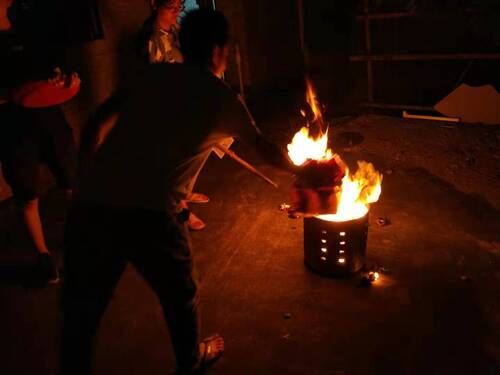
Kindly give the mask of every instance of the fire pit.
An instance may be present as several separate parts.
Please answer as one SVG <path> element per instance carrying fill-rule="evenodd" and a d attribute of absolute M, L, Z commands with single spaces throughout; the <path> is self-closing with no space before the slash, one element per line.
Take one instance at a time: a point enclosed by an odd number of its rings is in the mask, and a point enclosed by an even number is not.
<path fill-rule="evenodd" d="M 320 274 L 328 276 L 346 276 L 354 273 L 360 270 L 365 265 L 365 259 L 368 229 L 368 213 L 362 217 L 354 220 L 344 221 L 330 221 L 317 217 L 308 217 L 304 218 L 304 260 L 306 265 L 312 270 Z"/>
<path fill-rule="evenodd" d="M 346 276 L 357 272 L 364 266 L 367 243 L 369 205 L 378 200 L 381 193 L 382 175 L 376 171 L 372 164 L 364 161 L 358 161 L 356 170 L 353 174 L 343 160 L 328 147 L 328 126 L 325 126 L 319 104 L 311 84 L 307 81 L 307 92 L 306 99 L 310 110 L 301 112 L 308 124 L 296 133 L 288 147 L 288 154 L 292 163 L 299 167 L 296 180 L 292 189 L 292 212 L 304 214 L 304 246 L 305 264 L 311 269 L 319 274 L 333 276 Z"/>

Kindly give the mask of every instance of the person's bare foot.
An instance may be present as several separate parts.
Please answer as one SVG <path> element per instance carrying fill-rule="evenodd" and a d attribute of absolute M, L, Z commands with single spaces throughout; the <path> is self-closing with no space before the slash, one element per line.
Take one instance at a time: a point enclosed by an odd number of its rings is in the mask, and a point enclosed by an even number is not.
<path fill-rule="evenodd" d="M 186 201 L 189 203 L 195 203 L 202 204 L 207 203 L 209 202 L 209 198 L 207 195 L 200 193 L 192 193 L 188 196 Z"/>
<path fill-rule="evenodd" d="M 220 335 L 216 334 L 205 339 L 201 341 L 199 345 L 200 355 L 200 365 L 201 369 L 205 369 L 210 366 L 214 363 L 221 357 L 224 352 L 224 340 Z"/>
<path fill-rule="evenodd" d="M 193 213 L 191 211 L 189 216 L 188 223 L 188 228 L 192 231 L 198 231 L 204 229 L 206 226 L 206 224 L 198 217 Z"/>

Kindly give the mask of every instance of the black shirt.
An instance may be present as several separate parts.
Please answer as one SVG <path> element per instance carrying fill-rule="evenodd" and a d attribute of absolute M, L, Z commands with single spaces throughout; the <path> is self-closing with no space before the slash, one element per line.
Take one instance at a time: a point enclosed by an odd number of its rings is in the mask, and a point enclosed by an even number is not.
<path fill-rule="evenodd" d="M 50 77 L 57 66 L 53 52 L 47 48 L 43 48 L 40 43 L 31 43 L 24 40 L 15 31 L 8 31 L 4 32 L 0 32 L 0 60 L 2 63 L 2 69 L 0 69 L 0 90 L 3 92 L 16 88 L 29 81 L 44 80 Z"/>

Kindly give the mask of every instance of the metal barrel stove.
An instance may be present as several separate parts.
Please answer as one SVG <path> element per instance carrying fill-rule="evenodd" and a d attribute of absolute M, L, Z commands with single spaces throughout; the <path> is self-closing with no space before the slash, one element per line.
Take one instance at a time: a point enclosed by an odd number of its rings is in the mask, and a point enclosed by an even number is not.
<path fill-rule="evenodd" d="M 304 218 L 304 259 L 305 263 L 310 269 L 319 274 L 327 276 L 336 276 L 338 277 L 351 275 L 359 271 L 364 267 L 365 263 L 368 229 L 368 214 L 358 219 L 340 222 L 329 221 L 314 217 L 308 217 Z"/>

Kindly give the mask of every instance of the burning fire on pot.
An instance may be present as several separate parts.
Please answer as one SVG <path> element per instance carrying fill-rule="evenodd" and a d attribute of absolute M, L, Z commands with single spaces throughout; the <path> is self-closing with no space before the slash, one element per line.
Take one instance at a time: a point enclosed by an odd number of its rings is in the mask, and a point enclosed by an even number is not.
<path fill-rule="evenodd" d="M 351 171 L 339 156 L 328 147 L 328 129 L 323 119 L 322 109 L 311 84 L 308 80 L 306 97 L 309 109 L 300 111 L 307 124 L 295 134 L 288 148 L 288 155 L 299 171 L 292 190 L 292 198 L 290 210 L 304 215 L 304 242 L 305 262 L 311 269 L 322 274 L 335 275 L 345 275 L 359 271 L 364 266 L 367 238 L 369 205 L 377 201 L 381 193 L 382 176 L 370 162 L 358 161 L 357 170 Z"/>

